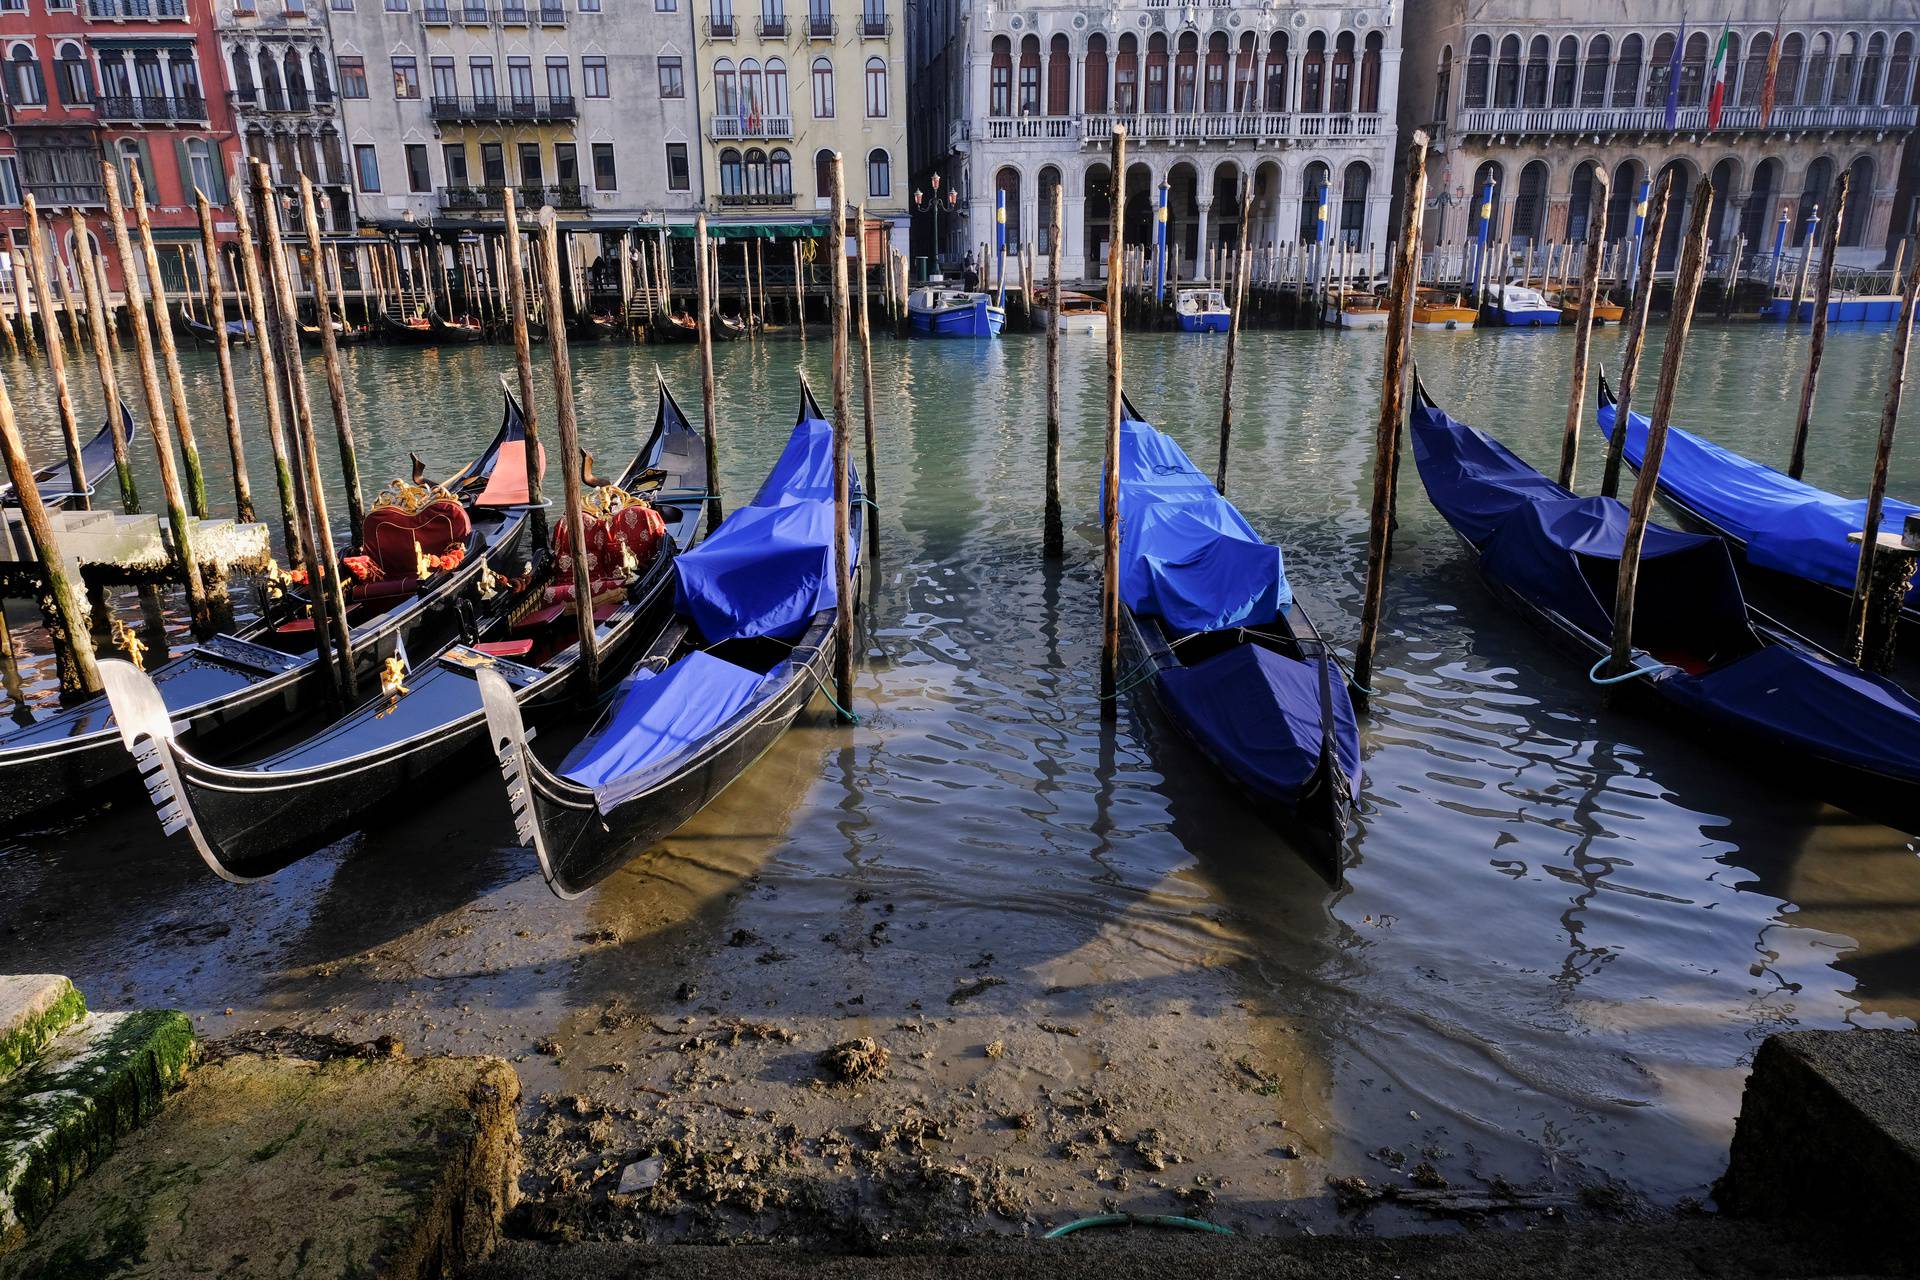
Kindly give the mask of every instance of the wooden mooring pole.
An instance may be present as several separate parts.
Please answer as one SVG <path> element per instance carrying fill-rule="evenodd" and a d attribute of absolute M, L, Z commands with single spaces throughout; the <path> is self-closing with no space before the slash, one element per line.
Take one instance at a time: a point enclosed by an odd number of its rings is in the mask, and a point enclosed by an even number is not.
<path fill-rule="evenodd" d="M 1376 427 L 1373 492 L 1371 505 L 1367 573 L 1353 683 L 1363 706 L 1369 694 L 1384 603 L 1384 590 L 1391 554 L 1401 428 L 1405 413 L 1405 391 L 1412 336 L 1412 314 L 1417 283 L 1426 187 L 1427 133 L 1417 129 L 1408 144 L 1400 239 L 1391 283 L 1379 412 Z"/>
<path fill-rule="evenodd" d="M 148 208 L 138 166 L 129 169 L 134 211 L 150 289 L 152 323 L 166 373 L 175 430 L 180 444 L 185 473 L 186 493 L 193 515 L 203 519 L 209 515 L 204 474 L 189 410 L 173 330 L 173 317 L 152 232 Z"/>
<path fill-rule="evenodd" d="M 834 468 L 836 600 L 834 671 L 838 705 L 843 715 L 850 715 L 853 698 L 854 601 L 852 588 L 850 532 L 851 500 L 849 477 L 850 380 L 848 343 L 849 285 L 844 239 L 848 225 L 843 156 L 836 150 L 830 158 L 830 218 L 827 242 L 831 259 L 831 368 L 833 388 L 833 462 Z"/>
<path fill-rule="evenodd" d="M 541 479 L 541 451 L 530 344 L 526 283 L 522 260 L 522 236 L 514 188 L 509 183 L 504 189 L 504 219 L 503 248 L 517 382 L 525 427 L 525 444 L 532 537 L 529 559 L 535 559 L 547 547 L 548 525 Z"/>
<path fill-rule="evenodd" d="M 712 328 L 717 301 L 710 294 L 711 277 L 707 264 L 712 253 L 705 212 L 696 216 L 694 247 L 698 310 L 697 321 L 698 347 L 701 371 L 703 418 L 708 478 L 707 520 L 709 534 L 718 529 L 723 519 L 717 444 L 717 383 L 714 370 Z"/>
<path fill-rule="evenodd" d="M 540 252 L 539 261 L 548 321 L 548 341 L 554 385 L 559 446 L 562 456 L 564 515 L 573 552 L 575 605 L 580 651 L 579 697 L 591 701 L 599 686 L 599 664 L 582 503 L 582 469 L 573 394 L 559 259 L 556 212 L 548 205 L 539 213 Z"/>
<path fill-rule="evenodd" d="M 1614 498 L 1618 491 L 1631 405 L 1649 320 L 1654 272 L 1648 269 L 1639 272 L 1627 317 L 1628 331 L 1622 366 L 1620 391 L 1615 422 L 1604 457 L 1601 495 Z M 1667 170 L 1658 181 L 1643 226 L 1651 243 L 1657 246 L 1663 234 L 1674 172 Z"/>
<path fill-rule="evenodd" d="M 282 413 L 283 387 L 274 348 L 278 337 L 277 326 L 270 322 L 246 196 L 233 201 L 238 243 L 239 282 L 254 329 L 254 345 L 261 384 L 264 416 L 282 514 L 283 541 L 290 566 L 304 566 L 311 551 L 310 540 L 302 535 L 301 514 L 303 509 L 297 498 L 287 445 L 286 423 Z"/>
<path fill-rule="evenodd" d="M 1704 277 L 1706 240 L 1714 193 L 1711 179 L 1704 179 L 1695 187 L 1690 208 L 1690 221 L 1674 283 L 1673 305 L 1643 460 L 1632 498 L 1619 561 L 1611 656 L 1606 668 L 1610 677 L 1622 677 L 1632 670 L 1631 659 L 1636 587 L 1645 535 L 1656 493 L 1658 475 L 1664 453 L 1675 394 L 1699 289 Z"/>
<path fill-rule="evenodd" d="M 1119 462 L 1123 391 L 1122 314 L 1124 239 L 1126 131 L 1123 124 L 1112 129 L 1109 173 L 1123 176 L 1112 185 L 1107 282 L 1107 407 L 1103 471 L 1103 558 L 1100 693 L 1103 719 L 1117 719 L 1120 609 L 1119 578 Z"/>
<path fill-rule="evenodd" d="M 803 347 L 803 356 L 806 337 L 806 325 L 804 287 L 800 242 L 797 238 L 792 242 L 793 248 L 795 315 Z"/>
<path fill-rule="evenodd" d="M 24 207 L 27 235 L 27 272 L 40 320 L 46 335 L 46 347 L 55 388 L 57 409 L 72 476 L 72 485 L 82 505 L 89 505 L 85 495 L 93 484 L 84 467 L 82 442 L 66 375 L 65 354 L 57 318 L 53 312 L 44 254 L 46 248 L 34 195 L 30 192 L 25 196 Z"/>
<path fill-rule="evenodd" d="M 1788 473 L 1791 478 L 1799 479 L 1804 472 L 1807 442 L 1820 365 L 1823 358 L 1836 257 L 1846 212 L 1850 173 L 1843 171 L 1836 182 L 1827 228 L 1826 246 L 1817 283 L 1808 359 L 1793 436 Z"/>
<path fill-rule="evenodd" d="M 1238 342 L 1245 305 L 1248 252 L 1248 228 L 1251 206 L 1251 176 L 1244 176 L 1242 182 L 1235 278 L 1231 286 L 1229 327 L 1227 337 L 1223 380 L 1219 443 L 1216 476 L 1216 490 L 1224 496 L 1228 469 L 1230 441 L 1233 418 L 1233 386 Z"/>
<path fill-rule="evenodd" d="M 53 639 L 63 700 L 72 702 L 97 693 L 102 689 L 86 618 L 86 611 L 77 585 L 67 576 L 65 559 L 60 552 L 57 537 L 40 495 L 15 419 L 10 394 L 4 379 L 0 379 L 0 451 L 40 564 L 40 602 Z M 10 648 L 5 660 L 10 667 L 12 656 Z"/>
<path fill-rule="evenodd" d="M 856 324 L 860 348 L 865 456 L 864 497 L 869 505 L 866 515 L 870 561 L 877 556 L 879 545 L 878 521 L 875 517 L 877 497 L 875 418 L 868 290 L 868 264 L 866 252 L 866 222 L 864 201 L 855 206 L 856 242 L 859 288 Z M 869 574 L 874 567 L 869 563 Z"/>
<path fill-rule="evenodd" d="M 236 519 L 243 524 L 253 524 L 256 518 L 247 471 L 240 415 L 227 330 L 224 288 L 221 278 L 221 261 L 210 204 L 204 193 L 196 189 L 194 193 L 205 261 L 208 310 L 215 337 L 215 345 L 236 501 Z"/>
<path fill-rule="evenodd" d="M 326 268 L 312 183 L 305 174 L 299 176 L 299 201 L 303 228 L 311 251 L 314 315 L 321 338 L 320 343 L 348 510 L 350 542 L 356 546 L 360 543 L 365 514 L 365 502 L 359 471 L 357 451 L 334 324 L 332 289 Z"/>
<path fill-rule="evenodd" d="M 70 213 L 78 269 L 86 299 L 86 308 L 92 340 L 90 344 L 101 386 L 113 444 L 116 474 L 120 488 L 123 510 L 131 515 L 139 511 L 139 501 L 124 424 L 121 399 L 114 368 L 112 344 L 107 335 L 109 320 L 100 289 L 100 278 L 92 247 L 93 239 L 77 206 Z"/>
<path fill-rule="evenodd" d="M 1559 483 L 1571 490 L 1575 483 L 1592 335 L 1600 292 L 1600 250 L 1604 242 L 1609 194 L 1609 179 L 1604 170 L 1596 166 L 1593 173 L 1591 209 L 1583 273 L 1580 288 L 1581 309 L 1576 321 L 1572 371 L 1568 409 L 1564 425 Z"/>
<path fill-rule="evenodd" d="M 1047 313 L 1045 510 L 1043 532 L 1043 555 L 1050 560 L 1064 557 L 1064 531 L 1060 487 L 1061 437 L 1060 404 L 1061 383 L 1060 362 L 1060 339 L 1062 294 L 1061 277 L 1064 187 L 1055 182 L 1050 206 L 1049 269 L 1049 305 Z"/>
<path fill-rule="evenodd" d="M 1913 326 L 1916 294 L 1920 294 L 1920 262 L 1916 262 L 1904 287 L 1888 385 L 1881 416 L 1850 613 L 1852 661 L 1862 669 L 1885 673 L 1892 665 L 1893 651 L 1911 572 L 1910 559 L 1894 574 L 1881 554 L 1881 527 L 1892 451 L 1902 398 Z"/>

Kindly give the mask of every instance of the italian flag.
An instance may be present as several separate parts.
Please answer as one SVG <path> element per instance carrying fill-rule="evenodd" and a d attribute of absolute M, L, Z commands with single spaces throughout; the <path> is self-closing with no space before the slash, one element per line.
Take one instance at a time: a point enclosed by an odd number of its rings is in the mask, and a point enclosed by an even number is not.
<path fill-rule="evenodd" d="M 1717 43 L 1713 60 L 1707 104 L 1707 130 L 1712 131 L 1717 129 L 1721 118 L 1726 92 L 1728 73 L 1728 56 L 1731 39 L 1729 18 Z"/>

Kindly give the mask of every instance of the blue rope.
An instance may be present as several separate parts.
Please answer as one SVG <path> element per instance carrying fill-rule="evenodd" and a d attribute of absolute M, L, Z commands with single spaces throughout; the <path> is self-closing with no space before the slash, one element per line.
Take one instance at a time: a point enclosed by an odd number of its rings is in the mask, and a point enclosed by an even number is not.
<path fill-rule="evenodd" d="M 1598 686 L 1612 686 L 1622 684 L 1629 680 L 1640 677 L 1651 677 L 1679 669 L 1669 664 L 1657 664 L 1652 666 L 1636 667 L 1622 675 L 1602 678 L 1599 674 L 1601 668 L 1611 661 L 1611 654 L 1602 657 L 1590 669 L 1588 675 L 1589 680 Z"/>

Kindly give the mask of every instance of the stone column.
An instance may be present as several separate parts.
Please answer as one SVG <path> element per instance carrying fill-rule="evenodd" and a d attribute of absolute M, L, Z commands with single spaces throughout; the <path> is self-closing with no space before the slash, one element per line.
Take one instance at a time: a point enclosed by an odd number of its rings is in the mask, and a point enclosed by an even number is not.
<path fill-rule="evenodd" d="M 1191 273 L 1197 278 L 1200 272 L 1205 270 L 1208 245 L 1208 229 L 1211 200 L 1199 200 L 1196 205 L 1198 209 L 1196 247 L 1192 262 Z"/>
<path fill-rule="evenodd" d="M 1086 277 L 1085 260 L 1084 195 L 1064 194 L 1061 271 L 1066 279 L 1082 279 Z"/>

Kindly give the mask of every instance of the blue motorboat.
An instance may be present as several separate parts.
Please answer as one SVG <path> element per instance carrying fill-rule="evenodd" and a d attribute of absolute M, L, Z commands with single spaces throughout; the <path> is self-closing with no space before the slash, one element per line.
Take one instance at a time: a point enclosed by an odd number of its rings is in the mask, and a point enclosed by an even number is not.
<path fill-rule="evenodd" d="M 1361 774 L 1357 722 L 1342 670 L 1287 582 L 1281 550 L 1265 542 L 1171 438 L 1146 422 L 1123 397 L 1120 449 L 1120 591 L 1127 639 L 1138 661 L 1125 683 L 1146 683 L 1175 725 L 1277 829 L 1293 840 L 1324 875 L 1339 878 L 1344 840 Z"/>
<path fill-rule="evenodd" d="M 1508 327 L 1532 327 L 1557 326 L 1561 320 L 1561 309 L 1546 299 L 1540 291 L 1523 285 L 1508 284 L 1495 287 L 1490 305 L 1493 320 Z"/>
<path fill-rule="evenodd" d="M 1617 689 L 1686 729 L 1710 734 L 1720 755 L 1814 792 L 1823 799 L 1905 831 L 1920 831 L 1920 702 L 1890 681 L 1854 668 L 1747 606 L 1725 541 L 1649 524 L 1637 582 L 1631 673 Z M 1518 458 L 1483 432 L 1450 419 L 1417 382 L 1409 425 L 1415 459 L 1430 499 L 1467 546 L 1489 588 L 1586 664 L 1596 680 L 1611 650 L 1615 591 L 1629 513 L 1616 499 L 1578 497 Z"/>
<path fill-rule="evenodd" d="M 932 284 L 914 292 L 908 302 L 910 332 L 921 337 L 990 338 L 999 336 L 1005 323 L 1005 308 L 993 304 L 990 295 L 983 291 L 968 291 Z"/>
<path fill-rule="evenodd" d="M 1180 331 L 1190 333 L 1226 333 L 1230 327 L 1231 313 L 1221 289 L 1207 287 L 1194 287 L 1177 290 L 1175 312 Z"/>
<path fill-rule="evenodd" d="M 1855 587 L 1860 548 L 1848 538 L 1865 527 L 1867 501 L 1832 494 L 1712 443 L 1688 431 L 1673 426 L 1669 431 L 1656 491 L 1688 523 L 1726 539 L 1738 565 L 1769 587 L 1805 585 L 1850 598 Z M 1621 456 L 1637 471 L 1643 456 L 1648 425 L 1646 417 L 1630 412 Z M 1600 378 L 1598 420 L 1601 433 L 1610 438 L 1617 423 L 1617 401 L 1603 374 Z M 1888 497 L 1883 504 L 1882 526 L 1896 530 L 1920 508 Z M 1920 583 L 1908 592 L 1904 616 L 1909 624 L 1920 624 Z"/>
<path fill-rule="evenodd" d="M 1892 323 L 1899 320 L 1901 313 L 1901 298 L 1897 295 L 1837 294 L 1829 299 L 1827 316 L 1829 323 Z M 1759 314 L 1764 319 L 1786 321 L 1793 308 L 1792 298 L 1774 297 L 1761 307 Z M 1816 299 L 1801 299 L 1798 310 L 1792 317 L 1796 323 L 1811 323 L 1815 313 Z"/>

